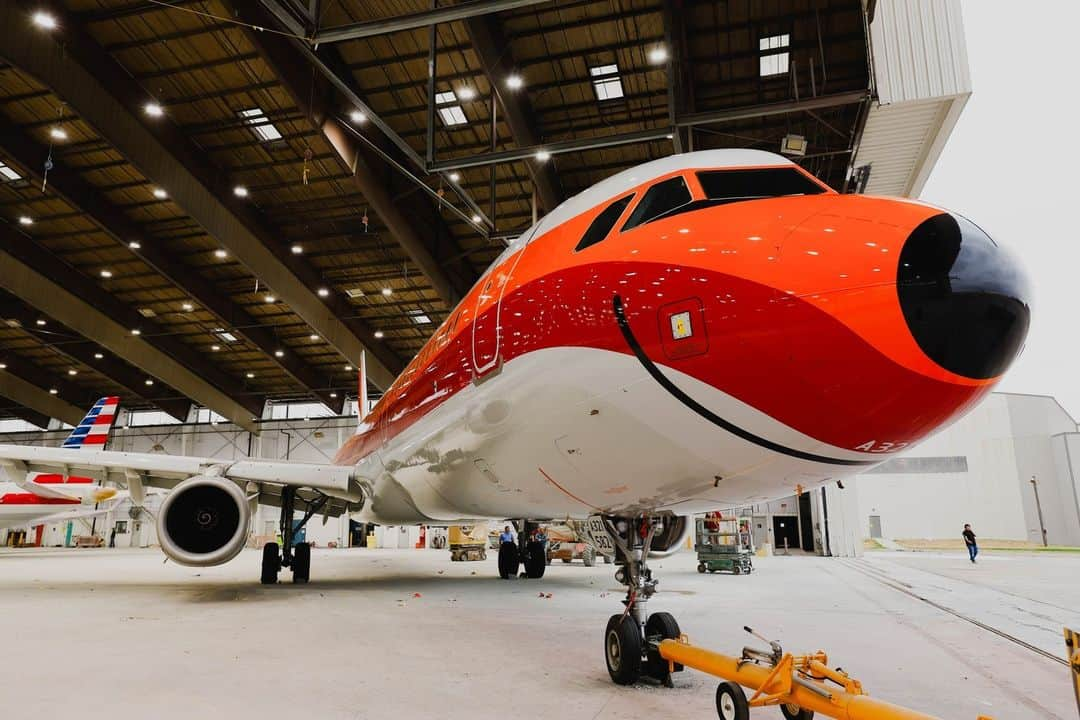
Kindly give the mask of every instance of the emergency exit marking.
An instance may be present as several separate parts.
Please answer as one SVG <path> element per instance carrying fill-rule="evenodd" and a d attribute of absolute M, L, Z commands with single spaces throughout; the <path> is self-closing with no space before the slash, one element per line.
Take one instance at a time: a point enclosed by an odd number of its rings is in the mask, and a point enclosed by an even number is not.
<path fill-rule="evenodd" d="M 687 338 L 693 335 L 689 310 L 671 316 L 670 320 L 673 338 L 677 340 Z"/>

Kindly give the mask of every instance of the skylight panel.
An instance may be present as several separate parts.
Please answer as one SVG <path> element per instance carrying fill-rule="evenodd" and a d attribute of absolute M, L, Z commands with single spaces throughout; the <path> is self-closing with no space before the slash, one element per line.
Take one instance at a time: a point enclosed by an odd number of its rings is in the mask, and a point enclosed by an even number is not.
<path fill-rule="evenodd" d="M 5 181 L 15 182 L 23 178 L 11 168 L 2 162 L 0 162 L 0 177 Z"/>
<path fill-rule="evenodd" d="M 247 123 L 261 140 L 265 142 L 274 142 L 282 139 L 283 137 L 276 127 L 267 119 L 263 110 L 258 107 L 238 111 L 239 116 L 245 119 Z"/>
<path fill-rule="evenodd" d="M 449 127 L 458 126 L 467 124 L 468 120 L 464 113 L 456 95 L 452 90 L 448 91 L 436 93 L 435 98 L 438 114 L 445 125 Z"/>
<path fill-rule="evenodd" d="M 593 78 L 592 83 L 598 100 L 603 101 L 621 98 L 625 96 L 617 64 L 607 64 L 590 68 L 590 74 Z"/>
<path fill-rule="evenodd" d="M 429 324 L 432 322 L 430 317 L 421 310 L 412 310 L 407 312 L 407 314 L 414 323 L 418 325 Z"/>
<path fill-rule="evenodd" d="M 789 68 L 789 52 L 784 49 L 790 47 L 790 34 L 780 34 L 772 36 L 763 37 L 759 39 L 759 50 L 761 54 L 759 60 L 759 76 L 764 77 L 786 74 Z"/>

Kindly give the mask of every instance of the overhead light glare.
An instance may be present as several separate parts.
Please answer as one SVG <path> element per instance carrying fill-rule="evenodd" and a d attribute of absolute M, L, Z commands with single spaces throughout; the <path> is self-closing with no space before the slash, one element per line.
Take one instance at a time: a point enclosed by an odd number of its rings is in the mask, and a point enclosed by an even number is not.
<path fill-rule="evenodd" d="M 253 379 L 255 376 L 253 372 L 248 372 L 247 371 L 246 376 L 248 379 Z"/>
<path fill-rule="evenodd" d="M 104 358 L 102 357 L 104 357 L 102 353 L 94 353 L 94 358 L 99 360 Z"/>
<path fill-rule="evenodd" d="M 141 330 L 137 329 L 131 329 L 131 333 L 133 336 L 137 336 L 141 335 Z"/>
<path fill-rule="evenodd" d="M 42 319 L 37 319 L 36 321 L 36 325 L 39 326 L 45 326 L 46 324 L 46 320 Z"/>
<path fill-rule="evenodd" d="M 31 226 L 34 222 L 33 218 L 24 215 L 18 218 L 19 223 L 24 226 Z"/>
<path fill-rule="evenodd" d="M 361 111 L 357 110 L 353 110 L 349 116 L 351 121 L 355 124 L 362 124 L 366 123 L 367 119 L 366 114 Z"/>
<path fill-rule="evenodd" d="M 321 287 L 316 291 L 319 296 L 324 298 L 329 296 L 329 288 Z"/>
<path fill-rule="evenodd" d="M 137 241 L 131 241 L 128 246 L 130 249 L 135 250 L 141 249 L 141 243 Z"/>
<path fill-rule="evenodd" d="M 181 306 L 184 312 L 191 312 L 195 309 L 194 308 L 193 304 L 185 302 L 184 304 L 183 302 Z"/>
<path fill-rule="evenodd" d="M 148 116 L 157 118 L 164 116 L 164 110 L 162 106 L 155 102 L 149 102 L 144 105 L 144 111 Z"/>
<path fill-rule="evenodd" d="M 389 296 L 393 294 L 393 292 L 392 288 L 388 287 L 384 287 L 381 291 L 382 295 L 387 296 Z"/>
<path fill-rule="evenodd" d="M 62 141 L 67 139 L 68 135 L 66 131 L 62 128 L 54 126 L 50 129 L 49 133 L 51 138 L 55 140 Z"/>
<path fill-rule="evenodd" d="M 303 247 L 299 244 L 293 244 L 291 247 L 291 252 L 296 255 L 303 254 Z"/>
<path fill-rule="evenodd" d="M 221 350 L 221 346 L 219 345 L 215 344 L 211 346 L 212 351 L 216 352 Z"/>
<path fill-rule="evenodd" d="M 273 295 L 267 295 L 264 297 L 264 301 L 269 304 L 272 304 L 277 302 L 277 298 Z"/>
<path fill-rule="evenodd" d="M 148 377 L 145 381 L 145 385 L 147 386 L 151 386 L 154 384 L 154 380 L 149 378 Z"/>
<path fill-rule="evenodd" d="M 649 51 L 648 56 L 649 61 L 653 64 L 660 64 L 666 62 L 668 58 L 668 52 L 666 47 L 660 44 Z"/>
<path fill-rule="evenodd" d="M 160 188 L 155 188 L 152 192 L 153 196 L 158 199 L 164 200 L 168 197 L 167 193 L 164 189 Z"/>
<path fill-rule="evenodd" d="M 275 357 L 280 358 L 284 357 L 284 351 L 279 349 L 274 352 Z"/>
<path fill-rule="evenodd" d="M 54 388 L 50 388 L 49 393 L 52 395 L 56 395 L 58 394 L 58 390 Z"/>
<path fill-rule="evenodd" d="M 311 334 L 308 338 L 312 341 L 317 341 L 320 339 L 318 334 Z"/>
<path fill-rule="evenodd" d="M 384 335 L 383 331 L 379 330 L 378 330 L 374 332 L 374 337 L 377 339 L 381 339 L 385 336 Z"/>
<path fill-rule="evenodd" d="M 58 24 L 56 17 L 50 13 L 43 11 L 36 11 L 31 18 L 34 25 L 42 29 L 49 30 L 53 30 L 57 28 Z"/>
<path fill-rule="evenodd" d="M 542 150 L 537 151 L 534 156 L 537 161 L 544 162 L 548 161 L 552 157 L 549 151 L 541 149 Z"/>
<path fill-rule="evenodd" d="M 460 173 L 456 172 L 451 172 L 448 176 L 451 182 L 458 182 L 462 179 Z"/>
<path fill-rule="evenodd" d="M 353 371 L 353 367 L 351 364 L 346 364 L 344 367 L 345 372 L 349 372 Z"/>
<path fill-rule="evenodd" d="M 481 218 L 479 214 L 473 214 L 471 218 L 472 222 L 477 224 L 481 222 Z"/>
<path fill-rule="evenodd" d="M 457 91 L 457 95 L 458 99 L 465 101 L 473 100 L 476 96 L 476 92 L 473 88 L 465 86 L 461 88 Z"/>
<path fill-rule="evenodd" d="M 71 376 L 76 376 L 78 373 L 78 371 L 74 369 L 69 369 L 68 371 L 68 375 Z"/>
<path fill-rule="evenodd" d="M 101 277 L 106 279 L 114 277 L 113 276 L 113 272 L 107 269 L 103 269 L 100 273 Z"/>
<path fill-rule="evenodd" d="M 524 85 L 524 80 L 522 76 L 516 73 L 509 75 L 506 79 L 506 86 L 512 90 L 521 89 Z"/>
<path fill-rule="evenodd" d="M 228 255 L 227 251 L 223 249 L 217 249 L 214 253 L 216 258 L 222 259 L 226 258 Z"/>
<path fill-rule="evenodd" d="M 239 185 L 234 187 L 234 193 L 237 197 L 244 198 L 248 197 L 249 193 L 248 189 L 245 186 Z"/>

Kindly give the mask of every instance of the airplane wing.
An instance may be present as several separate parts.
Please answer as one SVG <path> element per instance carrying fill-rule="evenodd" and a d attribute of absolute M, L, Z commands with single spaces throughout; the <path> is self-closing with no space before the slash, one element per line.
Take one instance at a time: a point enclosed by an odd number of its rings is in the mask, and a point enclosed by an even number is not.
<path fill-rule="evenodd" d="M 129 487 L 136 502 L 140 501 L 143 485 L 170 489 L 189 477 L 205 475 L 227 478 L 246 486 L 250 493 L 252 483 L 258 488 L 260 502 L 273 505 L 280 503 L 280 487 L 287 485 L 315 490 L 347 502 L 363 501 L 364 493 L 353 479 L 353 467 L 274 460 L 248 459 L 233 461 L 216 458 L 81 449 L 77 450 L 15 445 L 0 445 L 0 465 L 13 482 L 24 483 L 28 473 L 58 473 L 68 476 L 90 477 L 102 482 L 107 480 Z M 332 503 L 332 507 L 339 512 L 344 509 L 345 503 Z"/>

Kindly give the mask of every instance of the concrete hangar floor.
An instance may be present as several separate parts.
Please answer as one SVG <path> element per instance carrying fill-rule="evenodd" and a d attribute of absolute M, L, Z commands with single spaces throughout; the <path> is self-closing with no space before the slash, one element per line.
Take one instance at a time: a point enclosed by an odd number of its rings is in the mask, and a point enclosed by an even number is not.
<path fill-rule="evenodd" d="M 485 562 L 450 563 L 446 551 L 374 550 L 314 550 L 317 572 L 309 585 L 262 586 L 251 578 L 259 553 L 250 550 L 224 566 L 202 569 L 163 564 L 157 550 L 0 550 L 0 632 L 6 652 L 0 687 L 3 707 L 21 717 L 148 717 L 475 718 L 482 717 L 583 719 L 641 717 L 715 718 L 714 678 L 690 670 L 675 675 L 673 690 L 652 684 L 624 687 L 612 685 L 601 658 L 601 623 L 621 593 L 609 565 L 553 564 L 542 580 L 499 580 L 493 555 Z M 751 576 L 698 575 L 694 553 L 684 552 L 655 563 L 662 582 L 653 607 L 672 612 L 695 644 L 735 654 L 750 641 L 740 628 L 748 624 L 799 653 L 823 648 L 877 697 L 945 718 L 1075 718 L 1076 709 L 1064 663 L 1061 626 L 1078 621 L 1080 554 L 987 553 L 974 567 L 960 553 L 869 553 L 861 560 L 791 557 L 762 558 Z M 760 709 L 753 716 L 781 717 L 776 709 Z"/>

